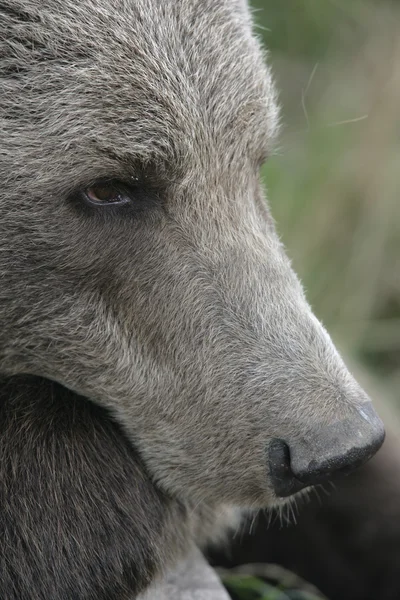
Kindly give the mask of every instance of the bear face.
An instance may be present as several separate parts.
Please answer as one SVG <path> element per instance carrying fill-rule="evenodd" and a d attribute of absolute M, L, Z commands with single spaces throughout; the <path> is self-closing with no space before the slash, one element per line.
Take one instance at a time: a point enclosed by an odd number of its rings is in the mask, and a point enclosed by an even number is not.
<path fill-rule="evenodd" d="M 0 374 L 7 375 L 31 374 L 52 380 L 112 411 L 133 443 L 152 478 L 161 489 L 189 504 L 268 506 L 335 471 L 351 467 L 369 458 L 383 442 L 383 429 L 366 396 L 348 372 L 324 328 L 313 315 L 280 242 L 259 182 L 259 169 L 268 154 L 276 130 L 277 114 L 274 87 L 251 28 L 247 9 L 240 0 L 141 0 L 129 2 L 1 0 L 0 20 L 3 37 L 0 64 L 0 278 Z"/>

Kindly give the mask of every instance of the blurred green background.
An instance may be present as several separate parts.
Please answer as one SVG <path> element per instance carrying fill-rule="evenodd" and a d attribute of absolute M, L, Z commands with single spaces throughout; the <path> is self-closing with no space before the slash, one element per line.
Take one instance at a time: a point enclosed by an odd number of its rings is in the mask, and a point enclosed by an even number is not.
<path fill-rule="evenodd" d="M 360 367 L 377 378 L 384 395 L 395 404 L 400 404 L 400 2 L 383 0 L 252 0 L 256 30 L 270 52 L 269 61 L 274 71 L 282 108 L 282 132 L 276 154 L 267 162 L 264 172 L 269 201 L 281 235 L 297 271 L 303 280 L 309 301 L 344 353 L 355 360 Z"/>
<path fill-rule="evenodd" d="M 377 403 L 390 407 L 386 422 L 400 410 L 400 0 L 252 0 L 256 31 L 269 51 L 269 61 L 274 71 L 282 109 L 282 131 L 276 152 L 268 161 L 263 172 L 270 204 L 280 233 L 296 270 L 304 283 L 309 301 L 350 363 L 352 370 Z M 261 579 L 233 577 L 224 580 L 234 600 L 311 599 L 316 595 L 282 586 L 273 588 Z"/>

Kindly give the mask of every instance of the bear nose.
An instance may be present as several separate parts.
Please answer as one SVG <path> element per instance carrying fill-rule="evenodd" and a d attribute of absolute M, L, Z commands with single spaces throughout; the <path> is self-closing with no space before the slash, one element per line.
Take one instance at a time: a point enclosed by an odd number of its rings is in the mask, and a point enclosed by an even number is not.
<path fill-rule="evenodd" d="M 370 402 L 362 404 L 353 416 L 329 425 L 321 425 L 309 430 L 306 437 L 291 439 L 272 439 L 268 449 L 269 458 L 270 476 L 276 495 L 280 497 L 286 497 L 306 487 L 324 482 L 330 479 L 333 475 L 349 473 L 370 459 L 382 445 L 385 435 L 383 423 L 377 415 Z"/>

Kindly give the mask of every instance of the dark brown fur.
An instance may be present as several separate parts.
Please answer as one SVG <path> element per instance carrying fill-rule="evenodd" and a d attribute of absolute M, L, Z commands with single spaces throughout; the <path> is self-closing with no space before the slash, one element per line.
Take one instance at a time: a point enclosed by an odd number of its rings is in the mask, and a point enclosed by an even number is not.
<path fill-rule="evenodd" d="M 89 600 L 132 599 L 158 575 L 166 552 L 170 562 L 173 554 L 188 548 L 184 533 L 187 516 L 184 508 L 156 488 L 147 474 L 138 456 L 106 411 L 52 382 L 35 377 L 0 379 L 0 597 L 4 600 Z M 180 528 L 171 528 L 171 522 L 180 523 Z"/>

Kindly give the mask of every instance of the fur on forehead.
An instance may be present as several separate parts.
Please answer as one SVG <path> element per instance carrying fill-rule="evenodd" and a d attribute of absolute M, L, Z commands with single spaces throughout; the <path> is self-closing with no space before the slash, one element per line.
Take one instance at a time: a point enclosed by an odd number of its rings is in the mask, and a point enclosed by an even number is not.
<path fill-rule="evenodd" d="M 0 19 L 4 33 L 2 57 L 0 61 L 0 116 L 0 140 L 6 140 L 10 165 L 3 164 L 19 182 L 30 177 L 30 192 L 35 191 L 31 172 L 36 171 L 41 194 L 47 181 L 53 190 L 70 178 L 83 183 L 102 175 L 119 176 L 122 166 L 148 162 L 173 166 L 175 172 L 205 164 L 207 160 L 221 162 L 228 156 L 231 164 L 247 157 L 255 162 L 267 152 L 277 129 L 278 112 L 270 72 L 263 64 L 263 54 L 251 31 L 249 12 L 243 0 L 136 0 L 67 2 L 59 0 L 0 0 Z M 17 125 L 24 128 L 24 136 L 12 135 Z"/>

